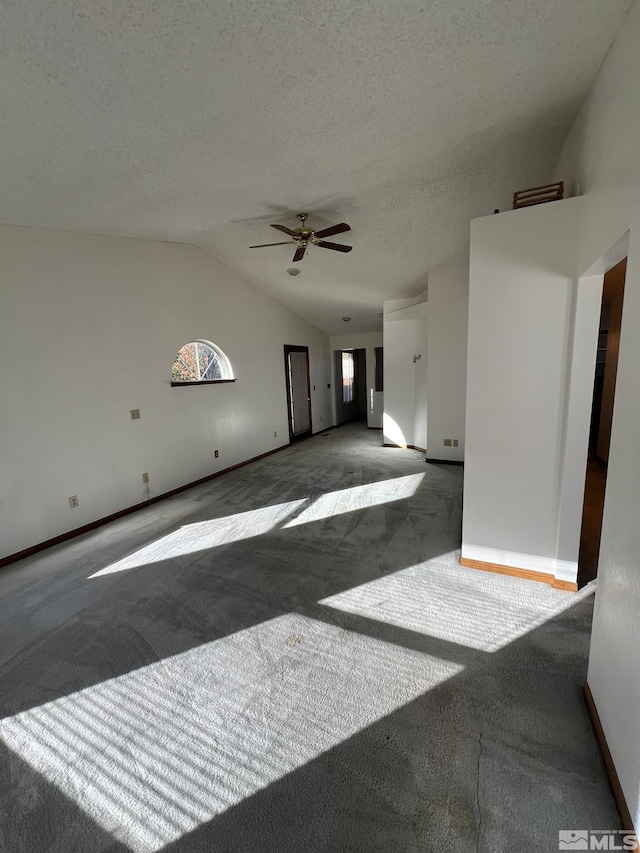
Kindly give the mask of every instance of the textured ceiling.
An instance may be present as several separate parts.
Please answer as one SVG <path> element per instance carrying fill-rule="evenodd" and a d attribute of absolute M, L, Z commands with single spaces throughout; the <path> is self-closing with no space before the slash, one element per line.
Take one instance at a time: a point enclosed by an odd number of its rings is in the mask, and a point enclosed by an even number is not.
<path fill-rule="evenodd" d="M 345 331 L 340 316 L 351 314 L 350 332 L 376 329 L 383 299 L 411 296 L 423 289 L 428 270 L 466 262 L 469 218 L 509 207 L 512 191 L 551 179 L 560 146 L 630 4 L 627 0 L 327 0 L 321 3 L 245 0 L 49 0 L 45 3 L 5 0 L 0 16 L 1 222 L 195 243 L 329 333 Z M 248 245 L 279 239 L 269 222 L 294 224 L 297 211 L 309 211 L 317 228 L 346 220 L 354 230 L 334 239 L 354 246 L 348 256 L 311 247 L 296 279 L 285 274 L 293 255 L 290 246 L 249 251 Z"/>

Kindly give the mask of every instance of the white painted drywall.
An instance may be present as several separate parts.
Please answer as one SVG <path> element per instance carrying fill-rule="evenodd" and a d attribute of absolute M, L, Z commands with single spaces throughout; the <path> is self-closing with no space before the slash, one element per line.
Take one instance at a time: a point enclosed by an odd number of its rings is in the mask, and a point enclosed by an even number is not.
<path fill-rule="evenodd" d="M 640 169 L 639 141 L 640 130 L 640 4 L 635 4 L 605 61 L 563 147 L 556 176 L 585 194 L 580 236 L 578 268 L 581 273 L 590 269 L 629 230 L 629 249 L 601 547 L 598 582 L 588 678 L 616 769 L 637 830 L 640 826 L 640 635 L 638 626 L 640 611 Z"/>
<path fill-rule="evenodd" d="M 372 428 L 382 428 L 382 421 L 384 393 L 375 391 L 375 348 L 383 346 L 383 335 L 382 331 L 374 333 L 348 334 L 330 337 L 330 348 L 332 353 L 346 349 L 366 349 L 366 355 L 367 420 L 367 427 Z M 333 387 L 337 388 L 342 378 L 335 367 L 335 358 L 334 364 Z M 335 395 L 331 395 L 334 407 L 334 417 L 333 424 L 337 423 L 335 408 Z"/>
<path fill-rule="evenodd" d="M 430 421 L 431 406 L 428 391 L 429 344 L 430 338 L 429 314 L 417 318 L 415 322 L 414 355 L 417 361 L 413 362 L 414 384 L 414 417 L 413 444 L 415 448 L 426 451 Z"/>
<path fill-rule="evenodd" d="M 429 272 L 428 289 L 417 297 L 405 300 L 392 300 L 384 303 L 385 375 L 385 442 L 411 445 L 427 451 L 428 458 L 462 461 L 464 457 L 468 291 L 468 267 Z M 444 447 L 444 438 L 458 439 L 459 447 Z"/>
<path fill-rule="evenodd" d="M 384 402 L 383 439 L 384 443 L 402 446 L 414 445 L 415 419 L 415 366 L 413 359 L 416 352 L 416 339 L 419 333 L 420 319 L 412 315 L 407 319 L 398 319 L 388 320 L 386 310 L 383 329 L 384 339 Z"/>
<path fill-rule="evenodd" d="M 0 556 L 11 554 L 146 499 L 141 473 L 149 472 L 152 497 L 287 443 L 288 439 L 283 344 L 309 345 L 314 431 L 331 424 L 329 346 L 327 336 L 193 246 L 4 226 L 0 228 L 0 431 L 2 438 L 0 449 Z M 179 347 L 195 338 L 211 340 L 227 353 L 239 381 L 232 385 L 170 388 L 171 366 Z M 68 497 L 77 494 L 80 506 L 70 510 Z M 141 409 L 141 420 L 130 420 L 132 408 Z"/>
<path fill-rule="evenodd" d="M 571 199 L 473 220 L 471 227 L 468 359 L 463 556 L 470 556 L 469 550 L 479 547 L 528 556 L 533 562 L 558 560 L 558 528 L 567 403 L 569 394 L 576 288 L 575 282 L 576 256 L 581 199 Z M 595 359 L 598 307 L 595 308 L 593 351 Z M 584 369 L 593 384 L 593 362 Z M 578 450 L 586 460 L 586 445 Z"/>
<path fill-rule="evenodd" d="M 507 204 L 514 187 L 536 185 L 553 167 L 559 146 L 621 22 L 628 0 L 439 0 L 435 2 L 315 2 L 309 10 L 286 0 L 254 2 L 21 2 L 3 2 L 2 107 L 0 222 L 200 243 L 217 257 L 331 334 L 341 334 L 345 313 L 359 332 L 376 330 L 382 300 L 410 291 L 416 278 L 429 268 L 463 262 L 468 250 L 468 220 L 488 209 Z M 296 225 L 294 213 L 309 206 L 313 228 L 348 221 L 354 230 L 336 240 L 355 247 L 349 257 L 311 247 L 298 280 L 285 275 L 293 254 L 288 247 L 248 251 L 248 246 L 276 240 L 268 222 Z"/>
<path fill-rule="evenodd" d="M 433 270 L 429 274 L 428 303 L 429 307 L 427 361 L 428 438 L 426 446 L 428 458 L 458 461 L 464 460 L 467 356 L 469 269 L 465 267 L 445 270 Z M 458 447 L 445 447 L 443 442 L 445 438 L 458 439 Z"/>

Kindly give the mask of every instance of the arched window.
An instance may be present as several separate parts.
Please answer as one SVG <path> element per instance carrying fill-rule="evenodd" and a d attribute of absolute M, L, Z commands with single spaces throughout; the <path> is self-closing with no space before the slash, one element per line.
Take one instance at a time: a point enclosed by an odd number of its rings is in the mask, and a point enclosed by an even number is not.
<path fill-rule="evenodd" d="M 210 342 L 200 340 L 187 343 L 180 349 L 172 366 L 171 385 L 176 386 L 230 382 L 235 381 L 229 359 L 220 349 Z"/>

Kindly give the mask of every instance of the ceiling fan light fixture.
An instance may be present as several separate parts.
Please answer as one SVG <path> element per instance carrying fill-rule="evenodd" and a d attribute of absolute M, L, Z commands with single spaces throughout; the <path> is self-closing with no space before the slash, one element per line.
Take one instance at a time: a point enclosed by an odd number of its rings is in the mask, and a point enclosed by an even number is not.
<path fill-rule="evenodd" d="M 287 235 L 290 239 L 283 242 L 253 245 L 248 248 L 260 248 L 283 245 L 297 245 L 293 260 L 294 264 L 302 261 L 309 246 L 345 253 L 352 251 L 351 246 L 326 241 L 322 238 L 351 231 L 350 226 L 345 222 L 317 231 L 307 226 L 306 221 L 308 217 L 308 213 L 301 213 L 296 216 L 302 224 L 293 230 L 281 224 L 271 224 L 271 227 Z"/>

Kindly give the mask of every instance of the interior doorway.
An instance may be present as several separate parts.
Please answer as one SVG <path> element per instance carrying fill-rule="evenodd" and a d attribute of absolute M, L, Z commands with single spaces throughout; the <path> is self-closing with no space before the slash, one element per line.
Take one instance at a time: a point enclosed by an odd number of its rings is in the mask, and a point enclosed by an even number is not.
<path fill-rule="evenodd" d="M 366 354 L 366 349 L 362 348 L 357 349 L 335 350 L 334 355 L 335 386 L 336 392 L 335 404 L 336 410 L 336 425 L 360 419 L 366 419 L 367 411 Z"/>
<path fill-rule="evenodd" d="M 310 437 L 312 433 L 312 419 L 309 362 L 309 352 L 308 347 L 285 345 L 284 350 L 287 398 L 289 435 L 291 442 Z"/>
<path fill-rule="evenodd" d="M 594 381 L 588 458 L 578 564 L 578 585 L 582 586 L 596 577 L 600 545 L 610 441 L 614 404 L 627 258 L 624 258 L 604 275 L 596 366 Z"/>

